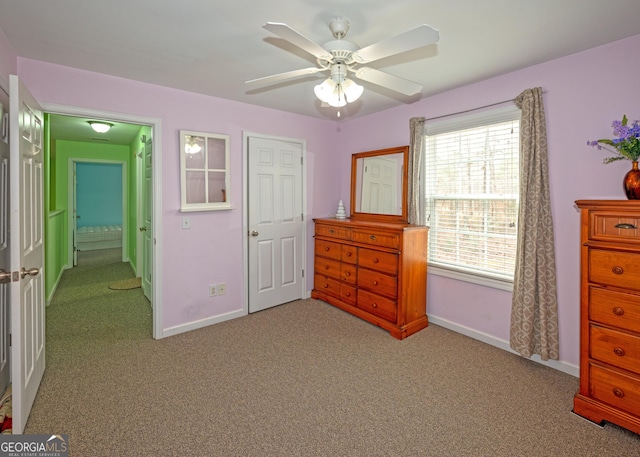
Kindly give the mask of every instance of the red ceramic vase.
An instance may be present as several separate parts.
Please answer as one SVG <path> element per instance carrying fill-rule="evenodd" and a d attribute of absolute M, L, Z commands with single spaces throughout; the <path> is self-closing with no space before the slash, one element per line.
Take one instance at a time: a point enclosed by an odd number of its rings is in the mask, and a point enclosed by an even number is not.
<path fill-rule="evenodd" d="M 632 161 L 632 169 L 625 175 L 623 183 L 626 195 L 628 199 L 633 200 L 640 199 L 640 172 L 637 161 Z"/>

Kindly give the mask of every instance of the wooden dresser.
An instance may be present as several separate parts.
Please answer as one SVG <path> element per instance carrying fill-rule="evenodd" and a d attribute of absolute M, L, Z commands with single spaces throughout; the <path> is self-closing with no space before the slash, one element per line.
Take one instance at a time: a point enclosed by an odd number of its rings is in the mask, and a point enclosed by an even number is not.
<path fill-rule="evenodd" d="M 580 313 L 580 388 L 574 399 L 574 412 L 599 424 L 608 421 L 640 434 L 640 201 L 614 200 L 582 200 L 576 202 L 581 212 L 581 290 Z"/>
<path fill-rule="evenodd" d="M 396 338 L 402 339 L 426 327 L 428 323 L 426 312 L 427 246 L 427 227 L 410 225 L 405 223 L 364 221 L 353 219 L 315 219 L 315 269 L 313 297 L 327 302 L 388 331 Z"/>

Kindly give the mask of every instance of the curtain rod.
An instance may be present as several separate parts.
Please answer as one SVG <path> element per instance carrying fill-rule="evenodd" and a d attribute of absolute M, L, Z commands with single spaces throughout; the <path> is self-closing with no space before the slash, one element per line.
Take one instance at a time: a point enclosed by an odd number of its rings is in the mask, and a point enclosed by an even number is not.
<path fill-rule="evenodd" d="M 498 102 L 493 103 L 470 109 L 438 116 L 433 117 L 429 118 L 425 118 L 425 122 L 428 121 L 456 115 L 463 114 L 474 111 L 502 104 L 509 102 L 513 102 L 515 99 L 508 99 L 510 100 L 505 100 Z M 543 94 L 548 93 L 544 89 L 542 92 Z"/>

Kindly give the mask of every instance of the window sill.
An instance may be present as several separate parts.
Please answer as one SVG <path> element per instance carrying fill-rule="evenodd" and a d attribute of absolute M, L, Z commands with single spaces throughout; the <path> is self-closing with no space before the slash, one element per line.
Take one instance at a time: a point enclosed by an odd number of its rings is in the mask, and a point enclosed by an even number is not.
<path fill-rule="evenodd" d="M 449 278 L 476 284 L 497 289 L 504 290 L 509 292 L 513 292 L 513 281 L 508 281 L 496 279 L 460 271 L 444 268 L 429 264 L 428 269 L 428 273 Z"/>

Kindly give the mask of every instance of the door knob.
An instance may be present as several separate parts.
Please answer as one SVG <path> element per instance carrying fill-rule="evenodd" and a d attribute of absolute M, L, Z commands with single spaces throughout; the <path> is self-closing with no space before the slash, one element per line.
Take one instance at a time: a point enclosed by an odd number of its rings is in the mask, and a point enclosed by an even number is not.
<path fill-rule="evenodd" d="M 0 283 L 5 283 L 10 282 L 11 278 L 11 272 L 6 272 L 5 270 L 1 269 L 0 270 Z"/>
<path fill-rule="evenodd" d="M 141 227 L 140 226 L 139 231 L 143 232 L 147 230 L 147 227 L 143 227 L 145 226 Z"/>
<path fill-rule="evenodd" d="M 39 269 L 37 268 L 31 268 L 28 270 L 27 270 L 23 267 L 21 270 L 20 274 L 22 279 L 24 279 L 27 275 L 31 276 L 35 276 L 39 273 Z"/>
<path fill-rule="evenodd" d="M 254 230 L 254 231 L 251 232 L 251 235 L 254 236 L 254 237 L 259 235 L 259 232 Z"/>

